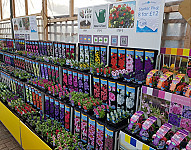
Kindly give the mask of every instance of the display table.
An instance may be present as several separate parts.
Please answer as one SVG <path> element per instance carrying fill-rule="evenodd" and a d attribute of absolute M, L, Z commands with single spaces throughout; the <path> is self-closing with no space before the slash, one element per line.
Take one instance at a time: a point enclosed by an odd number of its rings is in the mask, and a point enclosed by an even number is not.
<path fill-rule="evenodd" d="M 45 143 L 35 134 L 16 116 L 1 102 L 0 103 L 0 119 L 1 121 L 5 126 L 18 142 L 22 147 L 25 150 L 31 149 L 36 149 L 51 150 L 51 148 Z"/>
<path fill-rule="evenodd" d="M 135 138 L 132 137 L 126 133 L 125 133 L 122 131 L 120 131 L 120 138 L 119 140 L 120 150 L 154 150 L 153 148 L 147 145 L 140 141 Z"/>

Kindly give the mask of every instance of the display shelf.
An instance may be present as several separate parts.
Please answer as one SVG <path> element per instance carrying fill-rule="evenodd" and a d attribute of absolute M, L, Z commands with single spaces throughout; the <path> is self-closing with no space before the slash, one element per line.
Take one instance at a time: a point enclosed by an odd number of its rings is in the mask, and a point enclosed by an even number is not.
<path fill-rule="evenodd" d="M 132 137 L 126 133 L 122 131 L 120 131 L 120 136 L 119 140 L 120 150 L 133 150 L 131 149 L 136 150 L 156 150 L 151 147 L 142 142 L 137 139 L 133 137 Z"/>
<path fill-rule="evenodd" d="M 15 115 L 1 102 L 0 103 L 0 120 L 10 132 L 17 141 L 22 147 L 24 150 L 35 149 L 51 150 L 52 149 L 35 134 Z M 32 141 L 34 142 L 31 142 Z"/>
<path fill-rule="evenodd" d="M 20 133 L 20 122 L 19 118 L 12 113 L 1 101 L 0 104 L 0 119 L 1 121 L 9 131 L 14 137 L 18 142 L 20 144 L 21 144 Z"/>
<path fill-rule="evenodd" d="M 51 150 L 51 148 L 45 143 L 35 134 L 22 122 L 20 120 L 21 136 L 22 144 L 22 148 L 26 150 L 33 149 L 37 149 L 41 150 L 39 149 L 46 150 Z"/>

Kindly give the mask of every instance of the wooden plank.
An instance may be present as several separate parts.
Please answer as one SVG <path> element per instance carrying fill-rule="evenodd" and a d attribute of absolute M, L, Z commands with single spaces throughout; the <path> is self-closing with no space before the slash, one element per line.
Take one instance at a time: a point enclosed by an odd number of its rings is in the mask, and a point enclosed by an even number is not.
<path fill-rule="evenodd" d="M 43 40 L 48 40 L 48 25 L 47 27 L 48 23 L 48 18 L 47 14 L 48 16 L 47 11 L 47 0 L 42 0 L 42 6 L 43 10 L 42 10 L 43 24 Z"/>
<path fill-rule="evenodd" d="M 25 15 L 28 15 L 28 0 L 25 0 Z"/>
<path fill-rule="evenodd" d="M 189 24 L 187 24 L 186 35 L 185 34 L 184 48 L 186 48 L 191 49 L 191 28 Z"/>
<path fill-rule="evenodd" d="M 185 25 L 186 21 L 185 19 L 166 19 L 165 18 L 164 23 L 184 23 Z"/>
<path fill-rule="evenodd" d="M 183 36 L 165 36 L 161 38 L 163 39 L 161 40 L 174 40 L 175 41 L 184 40 L 186 38 Z"/>
<path fill-rule="evenodd" d="M 170 6 L 166 7 L 168 6 L 164 7 L 164 12 L 167 13 L 174 12 L 178 12 L 179 6 L 177 5 L 173 6 Z"/>
<path fill-rule="evenodd" d="M 170 2 L 165 3 L 165 7 L 166 6 L 179 5 L 180 3 L 184 1 L 185 0 L 180 0 L 176 1 Z"/>
<path fill-rule="evenodd" d="M 184 36 L 185 32 L 186 23 L 181 23 L 180 31 L 179 35 L 180 37 Z M 178 47 L 181 48 L 183 48 L 183 40 L 180 40 L 179 43 Z M 184 20 L 183 17 L 182 19 Z"/>
<path fill-rule="evenodd" d="M 52 19 L 48 20 L 49 23 L 62 22 L 67 21 L 71 21 L 79 19 L 76 17 L 78 16 L 73 16 L 75 17 L 68 17 L 62 18 Z"/>
<path fill-rule="evenodd" d="M 2 6 L 2 0 L 0 0 L 0 9 L 1 17 L 1 21 L 3 19 L 3 15 Z"/>
<path fill-rule="evenodd" d="M 17 17 L 16 16 L 15 11 L 15 0 L 12 0 L 12 6 L 13 14 L 13 18 Z"/>
<path fill-rule="evenodd" d="M 165 37 L 167 33 L 167 28 L 168 30 L 167 26 L 168 28 L 168 24 L 164 24 L 163 28 L 162 37 Z M 162 39 L 161 43 L 161 47 L 165 47 L 165 40 Z M 169 13 L 165 13 L 165 19 L 168 20 L 169 18 Z"/>
<path fill-rule="evenodd" d="M 69 10 L 70 14 L 70 17 L 73 17 L 74 15 L 74 0 L 70 0 L 70 6 Z"/>

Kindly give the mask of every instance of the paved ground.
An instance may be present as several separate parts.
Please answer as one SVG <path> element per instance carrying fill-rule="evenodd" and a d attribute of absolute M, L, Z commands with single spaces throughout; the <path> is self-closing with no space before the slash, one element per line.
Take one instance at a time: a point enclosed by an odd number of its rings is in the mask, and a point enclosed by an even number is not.
<path fill-rule="evenodd" d="M 21 146 L 20 146 L 14 138 L 5 127 L 1 122 L 0 120 L 0 150 L 22 150 Z"/>

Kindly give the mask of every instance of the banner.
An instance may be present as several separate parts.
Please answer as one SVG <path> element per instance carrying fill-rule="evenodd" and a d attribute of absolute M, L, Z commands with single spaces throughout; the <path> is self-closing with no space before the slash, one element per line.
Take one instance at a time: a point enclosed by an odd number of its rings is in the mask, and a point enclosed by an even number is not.
<path fill-rule="evenodd" d="M 13 25 L 13 27 L 15 39 L 19 39 L 32 40 L 39 40 L 38 34 L 38 30 L 37 25 L 36 16 L 30 16 L 26 17 L 18 18 L 14 18 L 12 19 Z"/>

